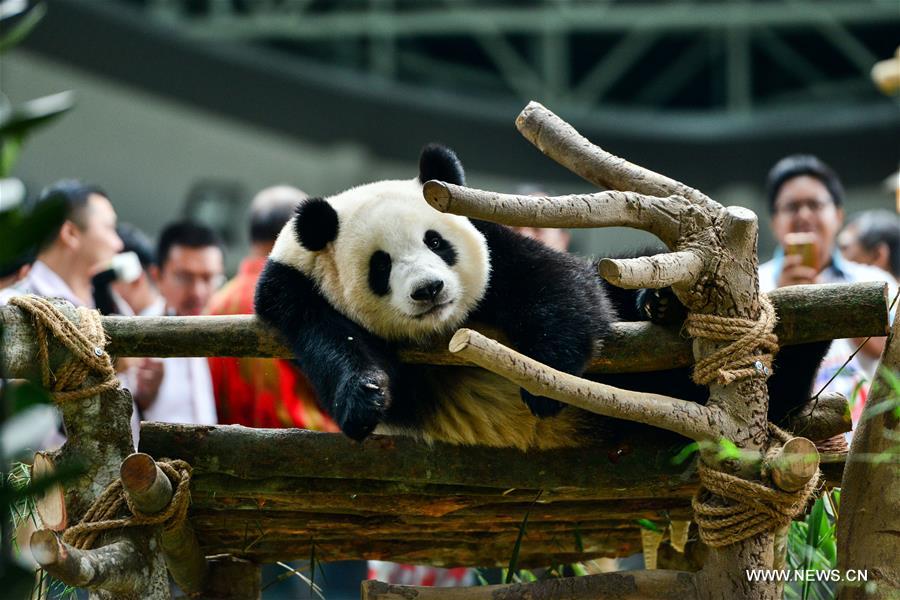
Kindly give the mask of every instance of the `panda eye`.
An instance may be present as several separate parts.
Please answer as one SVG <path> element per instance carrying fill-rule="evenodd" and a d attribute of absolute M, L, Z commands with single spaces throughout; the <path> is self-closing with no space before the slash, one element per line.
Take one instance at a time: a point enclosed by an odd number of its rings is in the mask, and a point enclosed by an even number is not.
<path fill-rule="evenodd" d="M 444 244 L 444 239 L 435 231 L 430 230 L 425 233 L 424 242 L 427 247 L 433 250 L 437 250 L 441 248 Z"/>

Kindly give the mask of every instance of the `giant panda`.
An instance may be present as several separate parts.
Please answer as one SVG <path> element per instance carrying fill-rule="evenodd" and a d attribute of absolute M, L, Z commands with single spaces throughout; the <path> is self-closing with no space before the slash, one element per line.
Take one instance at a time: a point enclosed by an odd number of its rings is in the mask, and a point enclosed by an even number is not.
<path fill-rule="evenodd" d="M 599 277 L 595 263 L 552 250 L 501 225 L 438 212 L 422 198 L 423 183 L 433 179 L 464 186 L 464 171 L 456 155 L 446 147 L 429 144 L 421 153 L 417 178 L 381 181 L 358 186 L 333 196 L 305 200 L 279 234 L 259 280 L 255 296 L 255 309 L 260 318 L 281 333 L 315 388 L 321 404 L 347 436 L 360 441 L 372 433 L 402 434 L 457 444 L 540 449 L 576 446 L 623 429 L 623 424 L 532 394 L 493 374 L 473 367 L 438 367 L 402 364 L 398 358 L 398 347 L 426 346 L 470 322 L 496 329 L 519 351 L 560 371 L 581 375 L 617 320 L 642 320 L 654 315 L 665 318 L 666 297 L 654 292 L 616 289 Z M 783 350 L 781 367 L 769 381 L 774 417 L 807 400 L 814 374 L 828 344 Z M 626 388 L 672 395 L 701 402 L 708 398 L 708 390 L 691 384 L 687 368 L 666 373 L 610 375 L 595 379 Z"/>

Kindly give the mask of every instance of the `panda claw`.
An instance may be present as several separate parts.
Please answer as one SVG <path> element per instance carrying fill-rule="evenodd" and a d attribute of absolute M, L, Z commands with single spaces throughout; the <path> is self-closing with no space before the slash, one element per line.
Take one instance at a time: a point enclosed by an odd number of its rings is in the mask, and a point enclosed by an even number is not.
<path fill-rule="evenodd" d="M 355 441 L 361 441 L 368 437 L 383 418 L 386 408 L 390 402 L 387 384 L 381 385 L 372 380 L 387 379 L 385 374 L 377 374 L 362 381 L 362 386 L 358 381 L 342 386 L 345 391 L 339 392 L 335 408 L 335 420 L 343 433 Z"/>

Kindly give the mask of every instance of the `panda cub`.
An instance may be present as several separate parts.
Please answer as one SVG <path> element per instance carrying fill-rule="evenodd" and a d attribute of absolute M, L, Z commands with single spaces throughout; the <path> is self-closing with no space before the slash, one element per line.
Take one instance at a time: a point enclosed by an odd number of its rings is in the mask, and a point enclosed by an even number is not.
<path fill-rule="evenodd" d="M 550 249 L 501 225 L 442 213 L 429 206 L 421 195 L 424 182 L 433 179 L 464 186 L 464 170 L 453 151 L 430 144 L 421 152 L 418 178 L 368 183 L 327 198 L 313 198 L 302 203 L 280 233 L 258 283 L 255 300 L 257 314 L 282 334 L 317 391 L 320 403 L 347 436 L 360 441 L 374 431 L 407 435 L 459 444 L 531 449 L 582 445 L 597 436 L 621 429 L 620 423 L 530 393 L 487 371 L 469 367 L 440 367 L 401 364 L 397 351 L 399 347 L 424 346 L 468 323 L 479 323 L 500 331 L 515 349 L 558 370 L 581 375 L 617 320 L 646 320 L 646 314 L 666 314 L 656 292 L 617 289 L 600 278 L 594 263 Z M 805 401 L 817 366 L 828 344 L 803 351 L 781 352 L 790 364 L 785 376 L 770 378 L 773 407 L 785 401 L 780 414 Z M 667 394 L 702 402 L 708 398 L 708 391 L 691 383 L 687 368 L 666 372 L 605 376 L 594 379 L 622 387 Z"/>

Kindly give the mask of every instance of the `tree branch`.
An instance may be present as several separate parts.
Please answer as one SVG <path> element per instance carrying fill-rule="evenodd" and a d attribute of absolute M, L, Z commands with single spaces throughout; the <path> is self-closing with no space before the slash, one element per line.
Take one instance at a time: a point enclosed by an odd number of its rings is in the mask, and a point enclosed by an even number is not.
<path fill-rule="evenodd" d="M 599 262 L 599 269 L 601 276 L 612 284 L 625 289 L 656 288 L 668 287 L 674 285 L 690 286 L 696 282 L 702 273 L 703 261 L 695 252 L 682 251 L 632 259 L 604 259 Z"/>
<path fill-rule="evenodd" d="M 124 539 L 92 550 L 79 550 L 61 541 L 54 532 L 47 530 L 40 530 L 33 533 L 30 541 L 32 554 L 39 565 L 51 575 L 70 586 L 98 589 L 125 594 L 129 597 L 138 598 L 146 579 L 142 573 L 147 567 L 145 557 L 130 539 Z"/>
<path fill-rule="evenodd" d="M 522 135 L 546 155 L 569 170 L 601 188 L 617 190 L 631 190 L 645 195 L 661 197 L 673 195 L 680 196 L 694 202 L 713 202 L 699 191 L 674 180 L 629 162 L 605 151 L 582 136 L 570 125 L 539 103 L 531 101 L 516 118 L 516 125 Z"/>
<path fill-rule="evenodd" d="M 677 196 L 655 197 L 628 191 L 611 191 L 555 197 L 544 197 L 503 194 L 470 188 L 437 181 L 430 181 L 425 184 L 423 192 L 426 201 L 438 211 L 515 226 L 535 226 L 580 228 L 621 226 L 642 229 L 654 234 L 671 247 L 681 232 L 680 214 L 691 206 L 685 199 Z"/>
<path fill-rule="evenodd" d="M 710 423 L 718 420 L 716 413 L 703 405 L 660 395 L 629 391 L 590 381 L 552 369 L 472 330 L 460 329 L 452 338 L 449 345 L 450 351 L 461 355 L 472 362 L 517 384 L 533 394 L 552 398 L 597 414 L 634 421 L 663 428 L 696 440 L 717 440 L 721 435 L 719 427 L 712 427 Z"/>

